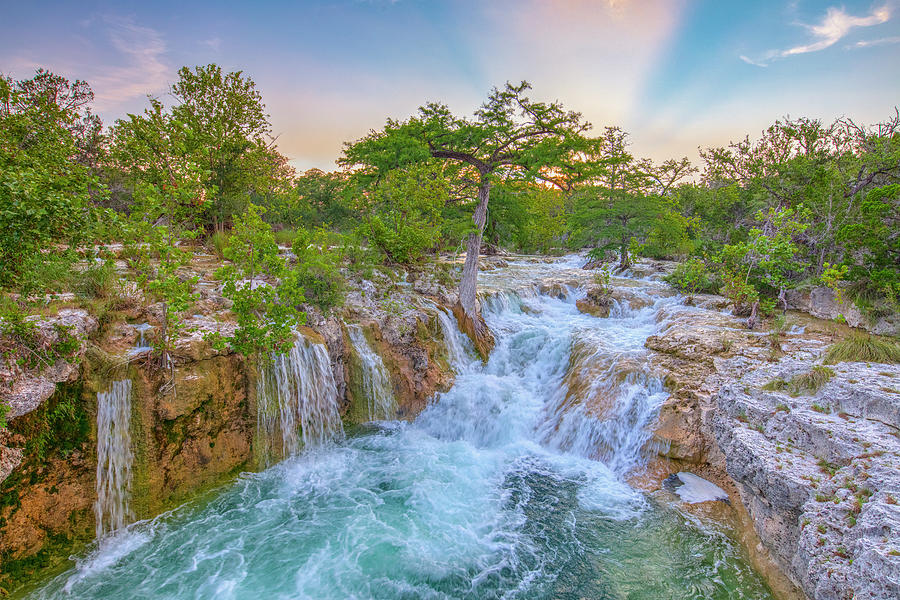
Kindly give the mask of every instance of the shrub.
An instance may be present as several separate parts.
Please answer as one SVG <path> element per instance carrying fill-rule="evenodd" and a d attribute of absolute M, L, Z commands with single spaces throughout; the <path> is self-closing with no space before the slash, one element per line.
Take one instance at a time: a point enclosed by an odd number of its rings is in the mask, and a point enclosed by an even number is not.
<path fill-rule="evenodd" d="M 881 338 L 867 334 L 855 333 L 846 339 L 835 343 L 828 348 L 824 360 L 825 364 L 835 364 L 841 362 L 866 362 L 888 364 L 900 363 L 900 345 L 895 341 Z"/>
<path fill-rule="evenodd" d="M 297 260 L 295 271 L 297 284 L 301 287 L 306 301 L 326 313 L 343 302 L 344 281 L 339 270 L 339 265 L 342 259 L 342 249 L 330 247 L 327 242 L 328 233 L 320 229 L 313 234 L 300 228 L 296 233 L 292 248 Z"/>
<path fill-rule="evenodd" d="M 717 287 L 717 283 L 714 276 L 710 273 L 704 261 L 698 258 L 692 258 L 679 264 L 673 272 L 665 277 L 665 280 L 678 290 L 688 294 L 689 299 L 692 299 L 693 295 L 706 292 L 706 293 L 715 292 Z"/>
<path fill-rule="evenodd" d="M 729 299 L 734 308 L 735 315 L 750 315 L 754 305 L 758 305 L 759 299 L 759 294 L 755 287 L 744 279 L 740 274 L 731 272 L 725 272 L 723 276 L 723 286 L 721 290 L 722 295 Z"/>
<path fill-rule="evenodd" d="M 234 302 L 232 309 L 239 325 L 231 337 L 220 340 L 213 335 L 213 342 L 220 346 L 226 340 L 240 355 L 257 357 L 276 350 L 282 352 L 293 343 L 294 327 L 305 322 L 305 314 L 296 309 L 304 299 L 284 256 L 280 254 L 270 225 L 263 220 L 264 209 L 251 203 L 237 222 L 229 239 L 226 256 L 232 263 L 220 268 L 217 274 L 223 281 L 223 294 Z"/>
<path fill-rule="evenodd" d="M 598 290 L 601 295 L 608 295 L 612 293 L 611 278 L 610 269 L 608 265 L 605 265 L 601 268 L 596 270 L 592 278 L 595 285 L 600 289 Z"/>

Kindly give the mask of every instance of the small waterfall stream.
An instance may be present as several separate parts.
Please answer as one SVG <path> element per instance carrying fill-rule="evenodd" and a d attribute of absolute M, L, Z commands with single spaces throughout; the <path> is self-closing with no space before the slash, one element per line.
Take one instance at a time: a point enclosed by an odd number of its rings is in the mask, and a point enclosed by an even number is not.
<path fill-rule="evenodd" d="M 360 375 L 362 379 L 360 383 L 361 392 L 365 395 L 369 421 L 393 419 L 396 415 L 396 403 L 389 375 L 382 359 L 371 347 L 367 340 L 361 327 L 356 324 L 348 324 L 347 329 L 350 341 L 360 362 Z"/>
<path fill-rule="evenodd" d="M 286 354 L 273 354 L 269 363 L 263 365 L 257 381 L 258 429 L 265 464 L 272 464 L 273 460 L 297 455 L 302 449 L 318 447 L 343 437 L 343 429 L 338 409 L 338 394 L 327 350 L 323 344 L 312 343 L 299 333 L 296 342 Z"/>
<path fill-rule="evenodd" d="M 131 379 L 113 381 L 109 391 L 97 393 L 97 460 L 96 483 L 97 499 L 94 505 L 97 538 L 122 528 L 135 517 L 130 508 L 133 454 L 130 430 L 132 387 Z"/>
<path fill-rule="evenodd" d="M 483 312 L 497 342 L 486 365 L 470 353 L 451 316 L 437 309 L 456 379 L 452 389 L 437 396 L 413 422 L 385 421 L 343 440 L 329 358 L 324 346 L 299 338 L 289 354 L 274 358 L 259 379 L 259 428 L 273 458 L 289 457 L 259 474 L 246 474 L 208 503 L 186 506 L 134 527 L 137 542 L 116 554 L 102 549 L 47 585 L 36 597 L 59 598 L 67 587 L 72 597 L 281 598 L 576 599 L 580 598 L 767 599 L 772 596 L 734 542 L 721 531 L 631 487 L 624 476 L 643 461 L 641 450 L 666 391 L 652 370 L 644 340 L 659 330 L 658 315 L 680 299 L 655 296 L 651 283 L 626 282 L 646 289 L 652 303 L 636 310 L 620 304 L 607 319 L 579 313 L 575 303 L 584 292 L 575 285 L 534 286 L 536 279 L 578 268 L 577 258 L 556 261 L 512 260 L 510 268 L 481 274 Z M 358 353 L 364 354 L 363 337 L 353 334 Z M 321 447 L 316 453 L 298 453 L 305 446 Z M 370 376 L 377 377 L 377 361 L 372 358 Z"/>

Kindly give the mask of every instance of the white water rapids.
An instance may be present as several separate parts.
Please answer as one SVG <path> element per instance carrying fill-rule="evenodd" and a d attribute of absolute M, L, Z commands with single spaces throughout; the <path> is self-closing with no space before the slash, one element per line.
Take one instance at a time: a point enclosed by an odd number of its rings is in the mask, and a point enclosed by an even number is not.
<path fill-rule="evenodd" d="M 457 375 L 453 389 L 438 396 L 414 422 L 387 421 L 346 439 L 315 445 L 258 474 L 245 474 L 211 500 L 191 504 L 121 532 L 118 546 L 97 549 L 33 594 L 38 598 L 225 598 L 382 599 L 516 598 L 591 599 L 658 598 L 768 598 L 770 593 L 727 536 L 628 486 L 623 476 L 637 465 L 665 391 L 651 370 L 643 341 L 661 326 L 655 321 L 661 307 L 682 299 L 655 296 L 656 282 L 626 282 L 650 297 L 650 305 L 633 310 L 619 305 L 605 320 L 580 313 L 574 303 L 583 290 L 559 285 L 546 295 L 531 283 L 549 274 L 561 276 L 579 266 L 571 257 L 552 264 L 515 261 L 507 271 L 482 273 L 485 317 L 498 342 L 486 365 L 475 359 L 455 327 L 443 327 Z M 277 364 L 260 393 L 304 418 L 293 397 L 305 397 L 299 356 Z M 267 408 L 261 426 L 276 431 L 276 413 Z M 286 450 L 296 447 L 289 435 L 279 442 Z M 297 353 L 318 345 L 298 343 Z"/>

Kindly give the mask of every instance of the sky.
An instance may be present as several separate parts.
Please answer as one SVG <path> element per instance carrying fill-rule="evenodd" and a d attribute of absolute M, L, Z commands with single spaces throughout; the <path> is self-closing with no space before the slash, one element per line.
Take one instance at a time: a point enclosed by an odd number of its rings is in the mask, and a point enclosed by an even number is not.
<path fill-rule="evenodd" d="M 147 107 L 147 94 L 164 98 L 180 67 L 213 63 L 250 75 L 262 93 L 281 150 L 298 169 L 334 169 L 343 144 L 382 126 L 388 117 L 403 119 L 427 101 L 443 101 L 457 114 L 470 115 L 494 86 L 526 80 L 533 85 L 532 98 L 557 101 L 584 114 L 598 133 L 611 124 L 630 132 L 633 154 L 658 160 L 686 156 L 698 162 L 698 147 L 720 146 L 748 135 L 755 137 L 778 118 L 806 116 L 830 121 L 843 115 L 868 124 L 887 119 L 900 103 L 900 0 L 859 1 L 767 0 L 381 0 L 239 1 L 48 2 L 0 0 L 0 73 L 17 79 L 30 77 L 38 66 L 89 83 L 95 92 L 95 109 L 107 123 Z"/>

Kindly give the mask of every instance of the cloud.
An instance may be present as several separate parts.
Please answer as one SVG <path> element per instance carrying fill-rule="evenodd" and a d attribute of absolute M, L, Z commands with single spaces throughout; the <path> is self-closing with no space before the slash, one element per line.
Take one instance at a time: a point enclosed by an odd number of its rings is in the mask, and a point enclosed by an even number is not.
<path fill-rule="evenodd" d="M 214 37 L 209 39 L 203 40 L 199 43 L 207 47 L 215 52 L 219 52 L 221 48 L 223 41 L 220 37 Z"/>
<path fill-rule="evenodd" d="M 154 29 L 136 24 L 131 18 L 113 17 L 107 16 L 102 19 L 108 40 L 123 64 L 116 66 L 106 66 L 90 80 L 94 90 L 97 107 L 102 110 L 114 107 L 125 101 L 159 91 L 165 87 L 170 79 L 172 70 L 164 61 L 167 47 L 162 35 Z"/>
<path fill-rule="evenodd" d="M 847 48 L 862 48 L 876 46 L 888 45 L 900 43 L 900 36 L 895 36 L 891 37 L 888 37 L 870 40 L 865 40 L 859 41 Z"/>
<path fill-rule="evenodd" d="M 766 67 L 769 65 L 764 62 L 754 60 L 744 55 L 740 55 L 739 58 L 743 61 L 751 65 L 762 67 Z"/>
<path fill-rule="evenodd" d="M 811 42 L 782 50 L 772 50 L 768 52 L 760 59 L 752 59 L 742 55 L 741 60 L 750 64 L 764 68 L 770 61 L 796 55 L 820 51 L 830 47 L 837 43 L 855 28 L 868 27 L 886 23 L 891 17 L 891 10 L 888 4 L 875 8 L 867 16 L 854 16 L 849 14 L 842 8 L 830 7 L 820 23 L 813 25 L 801 25 L 812 34 L 813 38 Z"/>

